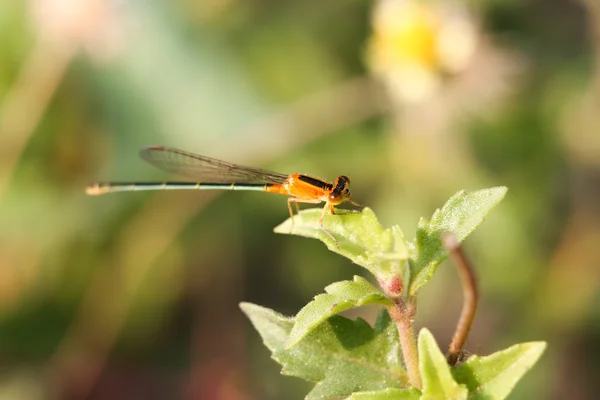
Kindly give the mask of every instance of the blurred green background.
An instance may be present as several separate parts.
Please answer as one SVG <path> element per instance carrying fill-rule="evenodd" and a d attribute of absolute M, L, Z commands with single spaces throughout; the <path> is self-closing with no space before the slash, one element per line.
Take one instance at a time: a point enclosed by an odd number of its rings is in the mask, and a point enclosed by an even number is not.
<path fill-rule="evenodd" d="M 480 277 L 482 300 L 467 349 L 482 356 L 519 342 L 548 340 L 547 352 L 512 393 L 511 399 L 600 399 L 600 148 L 600 6 L 594 1 L 543 0 L 462 2 L 391 0 L 268 1 L 210 0 L 196 1 L 4 0 L 0 4 L 0 399 L 302 399 L 311 384 L 279 374 L 279 368 L 238 308 L 239 301 L 255 302 L 291 316 L 329 283 L 367 272 L 331 253 L 318 241 L 273 234 L 272 228 L 288 217 L 285 198 L 261 193 L 156 192 L 86 197 L 84 187 L 95 180 L 163 180 L 169 177 L 140 160 L 138 149 L 157 143 L 286 173 L 299 172 L 330 179 L 342 174 L 352 177 L 353 200 L 373 208 L 383 226 L 398 224 L 412 240 L 419 216 L 428 216 L 456 191 L 508 185 L 507 197 L 465 244 Z M 430 328 L 443 348 L 449 343 L 462 303 L 460 284 L 452 265 L 447 261 L 421 293 L 416 326 Z M 354 313 L 372 321 L 375 310 L 367 309 Z"/>

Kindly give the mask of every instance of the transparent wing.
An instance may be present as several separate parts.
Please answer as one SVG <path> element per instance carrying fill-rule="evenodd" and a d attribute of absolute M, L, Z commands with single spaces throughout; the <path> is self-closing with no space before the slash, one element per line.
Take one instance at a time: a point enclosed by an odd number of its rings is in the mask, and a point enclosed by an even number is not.
<path fill-rule="evenodd" d="M 170 173 L 181 174 L 200 182 L 229 183 L 283 183 L 289 176 L 274 172 L 230 163 L 216 159 L 162 146 L 152 146 L 141 150 L 140 154 L 143 159 L 158 168 Z"/>

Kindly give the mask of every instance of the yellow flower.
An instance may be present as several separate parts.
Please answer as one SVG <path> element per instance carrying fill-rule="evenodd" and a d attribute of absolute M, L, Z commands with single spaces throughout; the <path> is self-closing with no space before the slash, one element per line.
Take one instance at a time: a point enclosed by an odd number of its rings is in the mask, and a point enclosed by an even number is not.
<path fill-rule="evenodd" d="M 381 78 L 394 96 L 404 101 L 418 101 L 431 95 L 440 84 L 445 74 L 458 72 L 465 67 L 474 51 L 475 43 L 475 26 L 465 10 L 457 6 L 450 7 L 434 1 L 404 0 L 379 0 L 373 12 L 373 32 L 368 49 L 368 63 L 374 74 Z"/>
<path fill-rule="evenodd" d="M 439 23 L 438 18 L 424 5 L 412 2 L 396 1 L 382 1 L 375 11 L 373 24 L 374 32 L 371 47 L 372 63 L 375 68 L 385 68 L 390 65 L 401 63 L 412 63 L 422 65 L 429 68 L 435 68 L 437 63 L 436 48 L 436 39 Z"/>

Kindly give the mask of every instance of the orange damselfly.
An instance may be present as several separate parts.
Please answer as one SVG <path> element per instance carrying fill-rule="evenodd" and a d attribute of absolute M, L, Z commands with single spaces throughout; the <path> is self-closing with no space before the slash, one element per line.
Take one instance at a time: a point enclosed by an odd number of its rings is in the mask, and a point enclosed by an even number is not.
<path fill-rule="evenodd" d="M 98 182 L 86 187 L 86 193 L 90 195 L 99 195 L 114 192 L 150 190 L 176 190 L 180 189 L 195 190 L 204 190 L 208 189 L 261 191 L 288 195 L 288 208 L 293 222 L 292 202 L 299 212 L 299 203 L 325 203 L 319 222 L 322 228 L 328 236 L 335 240 L 331 234 L 323 226 L 324 218 L 328 210 L 334 215 L 334 207 L 344 202 L 348 202 L 357 206 L 361 206 L 350 200 L 351 195 L 349 187 L 351 181 L 345 176 L 339 176 L 333 184 L 310 176 L 296 173 L 286 175 L 261 169 L 239 165 L 204 156 L 199 155 L 176 149 L 162 146 L 151 146 L 141 150 L 140 154 L 143 159 L 158 168 L 171 173 L 184 175 L 194 178 L 197 182 Z"/>

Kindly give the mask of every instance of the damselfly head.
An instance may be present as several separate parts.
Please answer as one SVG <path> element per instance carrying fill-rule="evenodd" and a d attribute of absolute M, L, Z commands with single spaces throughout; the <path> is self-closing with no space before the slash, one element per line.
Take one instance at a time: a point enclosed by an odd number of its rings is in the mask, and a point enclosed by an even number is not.
<path fill-rule="evenodd" d="M 342 203 L 350 199 L 351 195 L 349 187 L 350 183 L 350 179 L 345 176 L 340 176 L 335 180 L 334 187 L 329 196 L 329 203 L 333 205 L 337 205 Z"/>

